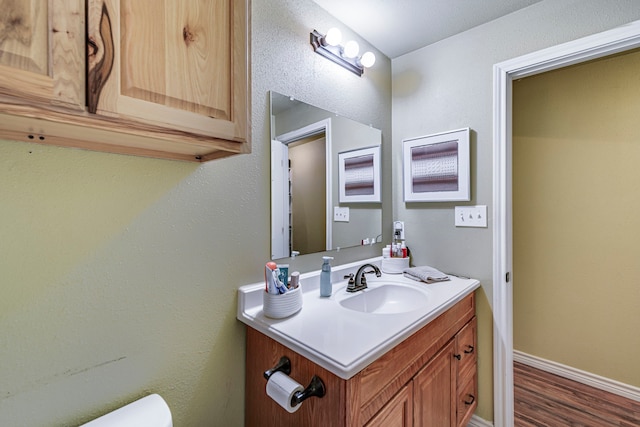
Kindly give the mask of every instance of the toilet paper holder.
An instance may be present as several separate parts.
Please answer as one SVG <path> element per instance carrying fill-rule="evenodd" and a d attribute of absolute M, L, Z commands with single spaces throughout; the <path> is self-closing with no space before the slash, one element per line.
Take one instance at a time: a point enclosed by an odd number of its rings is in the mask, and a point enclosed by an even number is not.
<path fill-rule="evenodd" d="M 275 372 L 282 372 L 287 375 L 290 375 L 291 371 L 291 363 L 289 357 L 283 356 L 274 367 L 268 370 L 263 373 L 264 378 L 268 380 Z"/>
<path fill-rule="evenodd" d="M 309 397 L 317 397 L 322 398 L 326 393 L 326 389 L 322 380 L 315 374 L 310 381 L 309 385 L 302 391 L 296 392 L 291 399 L 291 405 L 295 407 L 300 404 Z M 276 365 L 263 373 L 264 378 L 268 380 L 275 372 L 281 372 L 289 376 L 291 372 L 291 363 L 289 358 L 285 356 L 282 356 Z"/>

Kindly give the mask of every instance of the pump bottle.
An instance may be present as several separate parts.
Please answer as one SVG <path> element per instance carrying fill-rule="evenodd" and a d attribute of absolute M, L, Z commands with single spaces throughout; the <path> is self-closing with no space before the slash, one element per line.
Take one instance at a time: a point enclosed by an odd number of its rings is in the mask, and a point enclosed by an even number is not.
<path fill-rule="evenodd" d="M 320 297 L 330 297 L 332 293 L 331 270 L 331 266 L 329 262 L 334 257 L 323 256 L 323 262 L 321 270 L 320 279 Z"/>

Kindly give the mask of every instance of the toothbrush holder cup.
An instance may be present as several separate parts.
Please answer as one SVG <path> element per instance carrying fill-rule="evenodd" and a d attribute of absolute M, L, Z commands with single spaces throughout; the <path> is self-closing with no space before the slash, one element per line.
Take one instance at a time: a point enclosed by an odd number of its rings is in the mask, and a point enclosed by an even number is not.
<path fill-rule="evenodd" d="M 282 294 L 272 294 L 265 292 L 263 295 L 263 312 L 266 317 L 277 319 L 288 317 L 300 311 L 302 307 L 302 294 L 301 287 L 299 287 Z"/>

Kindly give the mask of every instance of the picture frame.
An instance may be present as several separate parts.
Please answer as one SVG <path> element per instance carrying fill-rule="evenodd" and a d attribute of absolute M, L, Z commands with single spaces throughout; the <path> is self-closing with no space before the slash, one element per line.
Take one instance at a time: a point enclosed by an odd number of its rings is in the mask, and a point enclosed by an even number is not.
<path fill-rule="evenodd" d="M 380 145 L 375 146 L 351 150 L 338 153 L 339 189 L 339 203 L 381 203 L 381 197 L 380 154 Z"/>
<path fill-rule="evenodd" d="M 470 128 L 459 129 L 403 140 L 403 189 L 405 202 L 429 202 L 470 201 Z"/>

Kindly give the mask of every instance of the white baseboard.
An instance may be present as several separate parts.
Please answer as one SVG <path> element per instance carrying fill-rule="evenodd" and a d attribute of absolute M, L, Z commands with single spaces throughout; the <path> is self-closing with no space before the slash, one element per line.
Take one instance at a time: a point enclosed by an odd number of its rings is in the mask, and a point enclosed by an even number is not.
<path fill-rule="evenodd" d="M 514 362 L 518 362 L 583 384 L 608 392 L 639 402 L 640 402 L 640 388 L 613 380 L 555 362 L 544 359 L 514 350 L 513 355 Z"/>
<path fill-rule="evenodd" d="M 485 420 L 481 418 L 474 414 L 467 425 L 467 427 L 494 427 L 493 423 Z"/>

